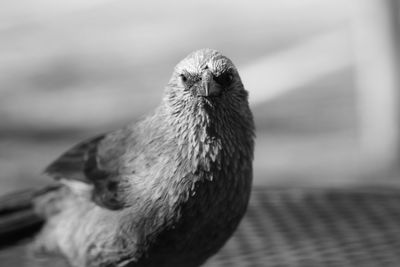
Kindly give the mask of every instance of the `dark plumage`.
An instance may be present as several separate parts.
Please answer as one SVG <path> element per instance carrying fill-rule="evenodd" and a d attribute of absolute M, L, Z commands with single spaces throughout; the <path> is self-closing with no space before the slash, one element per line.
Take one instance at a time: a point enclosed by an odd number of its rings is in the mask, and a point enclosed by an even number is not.
<path fill-rule="evenodd" d="M 230 60 L 214 50 L 202 49 L 192 53 L 177 65 L 166 88 L 162 103 L 153 113 L 141 121 L 110 133 L 93 138 L 79 144 L 65 153 L 46 169 L 47 174 L 57 179 L 63 185 L 35 198 L 36 211 L 47 220 L 35 241 L 35 245 L 45 251 L 62 254 L 72 266 L 199 266 L 219 249 L 235 230 L 247 207 L 252 183 L 252 165 L 254 141 L 254 125 L 245 90 L 235 67 Z"/>

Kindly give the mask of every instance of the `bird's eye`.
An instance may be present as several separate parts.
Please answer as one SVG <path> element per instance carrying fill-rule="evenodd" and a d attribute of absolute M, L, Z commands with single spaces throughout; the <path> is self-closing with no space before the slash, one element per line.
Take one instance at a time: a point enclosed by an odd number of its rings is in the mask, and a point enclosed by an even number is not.
<path fill-rule="evenodd" d="M 232 83 L 233 79 L 233 74 L 230 72 L 225 72 L 220 75 L 215 77 L 214 76 L 214 80 L 219 84 L 224 87 L 228 86 Z"/>
<path fill-rule="evenodd" d="M 187 82 L 188 78 L 183 74 L 178 75 L 180 76 L 181 81 L 186 82 Z"/>

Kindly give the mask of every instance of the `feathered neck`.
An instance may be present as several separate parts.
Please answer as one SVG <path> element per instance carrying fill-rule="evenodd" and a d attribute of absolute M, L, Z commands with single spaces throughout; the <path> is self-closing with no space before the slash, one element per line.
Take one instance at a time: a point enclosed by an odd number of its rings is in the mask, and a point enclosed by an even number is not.
<path fill-rule="evenodd" d="M 207 99 L 188 99 L 187 101 L 177 100 L 172 102 L 170 98 L 163 107 L 170 129 L 173 129 L 173 136 L 177 143 L 176 145 L 179 156 L 186 160 L 187 171 L 193 173 L 206 172 L 205 179 L 211 180 L 215 178 L 214 175 L 220 171 L 225 171 L 243 157 L 252 159 L 253 155 L 253 136 L 254 129 L 252 117 L 246 101 L 244 108 L 232 101 L 216 101 L 212 102 Z"/>
<path fill-rule="evenodd" d="M 183 156 L 187 155 L 189 165 L 191 168 L 192 172 L 202 171 L 209 172 L 212 170 L 213 166 L 220 169 L 223 139 L 224 133 L 222 132 L 217 132 L 215 119 L 212 112 L 215 112 L 214 108 L 206 103 L 201 101 L 188 105 L 179 113 L 171 114 L 171 121 L 175 130 L 175 137 L 178 142 L 178 148 L 180 145 L 183 149 L 181 152 Z M 208 177 L 211 179 L 214 177 Z"/>

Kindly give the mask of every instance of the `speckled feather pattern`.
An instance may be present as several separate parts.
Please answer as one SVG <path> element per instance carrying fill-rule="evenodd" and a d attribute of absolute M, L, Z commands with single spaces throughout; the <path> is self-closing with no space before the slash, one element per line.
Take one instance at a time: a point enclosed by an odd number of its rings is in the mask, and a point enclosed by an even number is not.
<path fill-rule="evenodd" d="M 59 253 L 66 257 L 73 267 L 99 266 L 199 266 L 222 246 L 236 228 L 246 210 L 252 183 L 252 164 L 254 144 L 254 126 L 245 91 L 237 71 L 231 61 L 215 50 L 203 49 L 192 53 L 178 64 L 166 88 L 162 103 L 153 113 L 138 123 L 83 143 L 63 155 L 48 167 L 47 173 L 63 181 L 67 188 L 60 189 L 65 196 L 57 202 L 57 212 L 47 216 L 47 223 L 36 241 L 36 246 L 48 251 Z M 200 96 L 202 71 L 206 70 L 216 76 L 229 71 L 233 78 L 227 87 L 211 81 L 211 85 L 222 92 L 218 95 L 210 97 Z M 70 183 L 80 183 L 89 188 L 88 193 L 78 194 Z M 55 205 L 53 201 L 41 201 L 41 205 Z M 190 77 L 183 83 L 181 76 Z"/>

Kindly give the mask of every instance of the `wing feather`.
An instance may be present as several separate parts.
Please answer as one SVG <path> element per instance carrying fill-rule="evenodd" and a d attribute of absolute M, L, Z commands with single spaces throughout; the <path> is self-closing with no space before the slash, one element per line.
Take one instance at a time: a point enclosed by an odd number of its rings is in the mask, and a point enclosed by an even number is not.
<path fill-rule="evenodd" d="M 96 162 L 96 154 L 97 148 L 100 142 L 107 136 L 103 134 L 89 139 L 79 143 L 64 153 L 47 167 L 44 172 L 50 176 L 56 179 L 63 179 L 76 180 L 88 183 L 91 183 L 91 179 L 86 175 L 88 168 L 94 168 L 93 162 Z"/>

